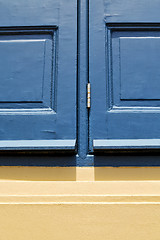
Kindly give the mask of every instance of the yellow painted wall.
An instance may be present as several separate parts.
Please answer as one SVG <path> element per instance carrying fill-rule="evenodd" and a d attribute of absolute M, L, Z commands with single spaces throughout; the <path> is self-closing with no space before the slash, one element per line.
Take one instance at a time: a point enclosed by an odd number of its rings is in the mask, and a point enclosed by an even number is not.
<path fill-rule="evenodd" d="M 101 168 L 63 168 L 29 167 L 0 167 L 0 240 L 68 240 L 127 240 L 160 240 L 160 168 Z"/>

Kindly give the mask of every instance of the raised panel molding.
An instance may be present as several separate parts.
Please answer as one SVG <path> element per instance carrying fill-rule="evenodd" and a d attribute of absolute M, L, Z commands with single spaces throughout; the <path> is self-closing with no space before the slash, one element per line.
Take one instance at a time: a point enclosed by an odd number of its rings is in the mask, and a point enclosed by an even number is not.
<path fill-rule="evenodd" d="M 159 80 L 159 58 L 160 28 L 159 26 L 151 24 L 146 25 L 130 24 L 106 24 L 107 33 L 106 36 L 106 45 L 107 63 L 108 75 L 107 73 L 108 98 L 107 100 L 108 110 L 115 111 L 119 110 L 120 111 L 126 110 L 133 111 L 159 111 L 160 107 Z"/>
<path fill-rule="evenodd" d="M 1 58 L 0 62 L 1 82 L 2 86 L 0 90 L 0 112 L 9 111 L 19 111 L 20 109 L 24 111 L 29 110 L 35 111 L 35 109 L 40 109 L 40 111 L 47 110 L 55 109 L 55 87 L 56 55 L 56 27 L 11 27 L 7 28 L 0 28 L 0 46 Z"/>

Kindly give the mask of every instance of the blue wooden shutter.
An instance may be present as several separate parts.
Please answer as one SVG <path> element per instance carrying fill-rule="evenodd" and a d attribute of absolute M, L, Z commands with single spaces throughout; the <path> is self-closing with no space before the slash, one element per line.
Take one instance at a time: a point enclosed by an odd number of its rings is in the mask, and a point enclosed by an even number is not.
<path fill-rule="evenodd" d="M 159 1 L 155 0 L 151 1 L 147 0 L 140 1 L 136 0 L 132 1 L 128 0 L 96 0 L 90 2 L 90 67 L 91 95 L 90 132 L 90 150 L 99 151 L 104 150 L 129 149 L 151 149 L 160 148 L 160 15 L 159 13 L 160 5 Z"/>
<path fill-rule="evenodd" d="M 76 134 L 76 57 L 77 13 L 76 1 L 72 0 L 65 1 L 53 0 L 34 0 L 30 1 L 20 0 L 2 0 L 0 10 L 0 149 L 10 149 L 14 150 L 18 149 L 53 150 L 75 150 Z"/>

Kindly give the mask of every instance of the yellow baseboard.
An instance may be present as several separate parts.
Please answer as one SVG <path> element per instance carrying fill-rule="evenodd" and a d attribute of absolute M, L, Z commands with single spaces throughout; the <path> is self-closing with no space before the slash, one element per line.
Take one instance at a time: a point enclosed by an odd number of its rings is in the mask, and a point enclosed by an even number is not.
<path fill-rule="evenodd" d="M 160 240 L 160 229 L 159 225 L 160 221 L 160 168 L 64 168 L 0 167 L 0 240 L 26 240 L 30 239 L 35 240 L 67 240 L 65 239 L 73 240 L 132 240 Z"/>
<path fill-rule="evenodd" d="M 160 167 L 33 167 L 11 166 L 13 167 L 7 166 L 0 166 L 0 180 L 27 181 L 156 181 L 160 180 Z"/>

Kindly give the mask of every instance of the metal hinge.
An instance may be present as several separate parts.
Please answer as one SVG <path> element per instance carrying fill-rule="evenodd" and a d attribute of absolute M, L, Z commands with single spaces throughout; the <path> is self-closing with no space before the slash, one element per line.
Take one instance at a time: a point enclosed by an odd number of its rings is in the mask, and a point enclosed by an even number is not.
<path fill-rule="evenodd" d="M 91 86 L 89 82 L 87 85 L 87 108 L 90 108 L 91 106 Z"/>

